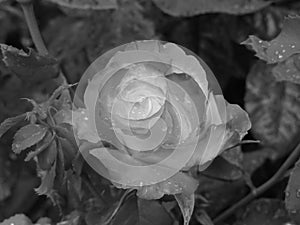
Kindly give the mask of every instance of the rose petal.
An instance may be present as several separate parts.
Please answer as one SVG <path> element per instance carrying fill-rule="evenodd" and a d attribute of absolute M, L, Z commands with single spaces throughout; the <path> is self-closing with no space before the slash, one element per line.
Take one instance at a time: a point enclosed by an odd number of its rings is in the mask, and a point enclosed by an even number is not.
<path fill-rule="evenodd" d="M 187 163 L 186 168 L 188 168 L 196 164 L 200 166 L 204 165 L 210 162 L 217 156 L 221 154 L 223 150 L 237 143 L 244 137 L 247 132 L 251 127 L 250 120 L 246 112 L 237 105 L 226 103 L 226 120 L 223 124 L 217 125 L 211 125 L 199 135 L 203 137 L 201 137 L 194 155 L 191 160 Z M 220 103 L 223 104 L 222 101 L 217 100 L 216 103 Z M 216 108 L 220 108 L 220 106 L 216 104 Z M 203 171 L 207 166 L 201 168 Z"/>

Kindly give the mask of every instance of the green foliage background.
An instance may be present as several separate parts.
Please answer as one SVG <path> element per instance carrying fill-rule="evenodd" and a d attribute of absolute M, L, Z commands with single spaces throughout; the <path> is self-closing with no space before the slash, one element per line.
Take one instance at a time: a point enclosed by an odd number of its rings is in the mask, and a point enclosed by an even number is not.
<path fill-rule="evenodd" d="M 296 150 L 300 140 L 300 19 L 294 15 L 300 14 L 300 3 L 296 0 L 285 0 L 269 1 L 255 0 L 247 1 L 195 0 L 176 1 L 170 0 L 124 0 L 116 1 L 110 0 L 34 1 L 34 8 L 42 34 L 51 57 L 47 56 L 43 57 L 27 48 L 35 48 L 26 25 L 21 8 L 16 2 L 0 0 L 0 41 L 1 45 L 0 58 L 0 123 L 10 117 L 21 116 L 11 121 L 6 121 L 8 127 L 18 120 L 22 122 L 4 135 L 0 142 L 0 221 L 12 217 L 0 224 L 74 224 L 84 224 L 91 225 L 104 224 L 109 220 L 111 224 L 168 225 L 182 223 L 180 211 L 173 198 L 166 196 L 158 201 L 148 201 L 136 198 L 133 194 L 115 188 L 79 160 L 74 164 L 75 155 L 71 140 L 63 134 L 69 127 L 60 127 L 59 143 L 64 143 L 62 154 L 59 146 L 44 145 L 37 143 L 42 139 L 50 143 L 51 135 L 42 125 L 28 125 L 24 129 L 27 136 L 19 130 L 14 138 L 15 132 L 21 127 L 25 117 L 33 121 L 43 116 L 45 107 L 52 106 L 60 110 L 65 103 L 65 98 L 60 96 L 61 92 L 49 100 L 49 97 L 58 86 L 57 81 L 60 69 L 69 84 L 78 82 L 85 70 L 99 55 L 116 46 L 136 40 L 157 39 L 176 43 L 190 49 L 202 58 L 211 68 L 219 82 L 227 101 L 240 105 L 250 114 L 252 129 L 245 139 L 260 139 L 262 144 L 252 144 L 235 147 L 222 155 L 203 173 L 197 175 L 200 184 L 195 195 L 195 208 L 190 224 L 212 224 L 212 218 L 216 218 L 226 209 L 245 197 L 253 188 L 258 187 L 272 177 L 281 167 L 286 159 L 294 153 L 294 160 L 256 200 L 234 211 L 226 221 L 220 220 L 219 224 L 281 224 L 295 221 L 299 223 L 300 199 L 299 162 L 292 168 L 298 156 Z M 54 165 L 61 168 L 64 187 L 55 187 L 40 171 L 54 172 L 53 163 L 57 157 L 64 158 L 62 165 Z M 28 147 L 30 152 L 36 144 L 42 148 L 47 148 L 43 156 L 34 153 L 29 157 L 23 150 Z M 33 157 L 38 156 L 39 162 L 52 157 L 53 161 L 40 163 L 38 172 Z M 288 52 L 281 57 L 274 59 L 274 53 L 283 49 Z M 30 134 L 39 132 L 36 139 L 30 139 Z M 34 105 L 34 114 L 21 114 L 31 110 Z M 34 99 L 34 103 L 25 100 L 20 98 Z M 117 208 L 114 218 L 109 218 Z M 291 15 L 289 22 L 283 19 Z M 287 45 L 296 45 L 288 50 Z M 25 53 L 30 56 L 21 58 Z M 57 177 L 62 175 L 56 170 Z M 44 182 L 40 187 L 41 177 Z"/>

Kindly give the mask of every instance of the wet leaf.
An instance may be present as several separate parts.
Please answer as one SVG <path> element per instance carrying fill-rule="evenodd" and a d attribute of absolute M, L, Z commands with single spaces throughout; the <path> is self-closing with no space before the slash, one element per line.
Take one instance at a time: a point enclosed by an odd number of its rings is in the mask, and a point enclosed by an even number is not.
<path fill-rule="evenodd" d="M 295 54 L 287 59 L 283 62 L 278 63 L 273 69 L 273 74 L 277 81 L 287 81 L 295 83 L 300 84 L 300 54 Z"/>
<path fill-rule="evenodd" d="M 230 0 L 226 1 L 220 0 L 188 0 L 184 1 L 178 0 L 153 0 L 156 5 L 164 12 L 173 16 L 192 16 L 200 14 L 219 12 L 222 13 L 234 14 L 238 15 L 241 14 L 245 14 L 257 11 L 271 4 L 273 1 L 253 0 Z"/>
<path fill-rule="evenodd" d="M 12 117 L 5 120 L 0 124 L 0 138 L 11 128 L 16 125 L 22 122 L 23 121 L 25 121 L 26 115 L 27 114 L 22 114 L 15 117 Z"/>
<path fill-rule="evenodd" d="M 269 63 L 273 63 L 282 62 L 294 54 L 300 53 L 300 16 L 290 16 L 284 19 L 283 26 L 281 33 L 274 39 L 270 41 L 264 41 L 257 37 L 252 35 L 245 41 L 242 44 L 246 45 L 256 52 L 256 56 L 261 59 Z"/>
<path fill-rule="evenodd" d="M 300 89 L 300 85 L 295 84 L 288 82 L 276 82 L 272 74 L 273 65 L 267 65 L 262 62 L 257 62 L 250 71 L 247 81 L 247 90 L 245 98 L 246 108 L 250 116 L 252 123 L 252 131 L 255 137 L 261 140 L 264 146 L 276 150 L 268 157 L 275 158 L 282 154 L 287 153 L 288 146 L 294 138 L 295 136 L 299 134 L 300 108 L 300 100 L 299 95 Z"/>
<path fill-rule="evenodd" d="M 43 139 L 46 134 L 47 130 L 47 128 L 43 126 L 35 124 L 30 124 L 23 127 L 16 132 L 12 146 L 12 150 L 17 154 L 26 149 L 36 144 Z"/>
<path fill-rule="evenodd" d="M 32 49 L 29 49 L 29 52 L 27 53 L 22 50 L 17 49 L 11 46 L 8 46 L 1 43 L 0 48 L 2 52 L 2 60 L 5 64 L 8 69 L 14 73 L 21 79 L 24 81 L 42 81 L 53 78 L 57 76 L 57 71 L 56 66 L 58 62 L 53 58 L 49 56 L 42 56 L 37 53 Z"/>
<path fill-rule="evenodd" d="M 137 188 L 137 196 L 144 199 L 159 199 L 165 195 L 180 194 L 180 193 L 184 194 L 188 196 L 193 194 L 197 188 L 198 186 L 198 182 L 194 179 L 186 174 L 181 172 L 178 172 L 178 173 L 166 180 L 158 183 L 156 184 L 140 187 Z"/>
<path fill-rule="evenodd" d="M 285 205 L 292 219 L 298 224 L 300 223 L 300 184 L 299 180 L 300 174 L 300 158 L 297 163 L 295 165 L 291 173 L 288 183 L 285 193 Z"/>
<path fill-rule="evenodd" d="M 181 194 L 177 194 L 176 193 L 175 198 L 181 210 L 182 215 L 184 219 L 184 225 L 188 225 L 189 223 L 194 210 L 195 201 L 195 197 L 194 194 L 189 195 Z"/>
<path fill-rule="evenodd" d="M 100 10 L 111 9 L 115 9 L 119 6 L 118 5 L 116 0 L 48 0 L 46 1 L 52 2 L 61 6 L 74 9 L 87 10 Z"/>
<path fill-rule="evenodd" d="M 284 207 L 284 203 L 280 200 L 274 199 L 260 199 L 253 202 L 249 205 L 240 219 L 233 225 L 275 225 L 290 224 L 291 222 L 287 212 Z"/>
<path fill-rule="evenodd" d="M 0 225 L 13 225 L 11 224 L 20 225 L 32 225 L 32 223 L 30 219 L 26 216 L 23 214 L 16 214 L 16 215 L 11 217 L 8 219 L 7 219 L 0 223 Z"/>

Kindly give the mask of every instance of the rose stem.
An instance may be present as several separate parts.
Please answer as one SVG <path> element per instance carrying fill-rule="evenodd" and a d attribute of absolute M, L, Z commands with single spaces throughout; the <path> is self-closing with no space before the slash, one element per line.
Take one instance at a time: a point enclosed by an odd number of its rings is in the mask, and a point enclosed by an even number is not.
<path fill-rule="evenodd" d="M 25 18 L 31 37 L 36 48 L 40 55 L 47 55 L 48 53 L 48 51 L 44 42 L 41 35 L 34 12 L 33 7 L 32 0 L 18 0 L 18 1 L 20 4 L 24 14 Z"/>
<path fill-rule="evenodd" d="M 293 165 L 300 155 L 300 143 L 299 143 L 290 155 L 275 174 L 267 181 L 263 184 L 257 188 L 252 190 L 250 193 L 234 205 L 225 211 L 215 218 L 213 220 L 214 224 L 216 224 L 226 219 L 230 216 L 238 209 L 244 206 L 251 201 L 257 197 L 262 194 L 270 188 L 275 184 L 276 184 L 278 179 L 285 175 L 286 171 L 287 170 Z"/>
<path fill-rule="evenodd" d="M 32 1 L 33 0 L 17 0 L 20 4 L 24 13 L 25 18 L 31 37 L 36 48 L 39 54 L 44 56 L 49 54 L 48 50 L 44 42 L 39 28 L 37 22 L 34 12 Z M 58 79 L 55 81 L 59 84 L 64 84 L 64 85 L 68 84 L 68 83 L 65 76 L 60 69 Z M 65 90 L 65 92 L 69 94 L 69 90 Z"/>

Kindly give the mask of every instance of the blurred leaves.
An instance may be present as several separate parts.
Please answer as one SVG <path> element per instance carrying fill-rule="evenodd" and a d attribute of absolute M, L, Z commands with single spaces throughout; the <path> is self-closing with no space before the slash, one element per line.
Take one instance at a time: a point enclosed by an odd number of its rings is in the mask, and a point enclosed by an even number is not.
<path fill-rule="evenodd" d="M 54 67 L 57 65 L 57 61 L 49 56 L 42 56 L 36 53 L 33 49 L 29 49 L 29 52 L 27 53 L 22 50 L 19 50 L 11 46 L 6 46 L 8 45 L 0 44 L 2 60 L 8 69 L 17 75 L 19 78 L 28 82 L 35 82 L 50 79 L 57 76 L 57 69 Z"/>
<path fill-rule="evenodd" d="M 253 133 L 258 139 L 262 140 L 262 144 L 276 150 L 271 152 L 270 158 L 275 158 L 281 155 L 287 154 L 289 145 L 299 133 L 300 123 L 299 125 L 300 117 L 300 97 L 299 99 L 300 86 L 289 82 L 276 82 L 272 74 L 273 65 L 267 65 L 262 62 L 257 62 L 252 68 L 247 79 L 247 90 L 245 98 L 246 104 L 246 108 L 250 116 L 252 123 L 252 129 Z"/>
<path fill-rule="evenodd" d="M 291 217 L 297 225 L 298 224 L 300 223 L 300 185 L 299 181 L 300 173 L 300 158 L 296 163 L 291 173 L 288 183 L 285 193 L 285 205 Z"/>
<path fill-rule="evenodd" d="M 30 219 L 26 216 L 23 214 L 16 214 L 15 216 L 11 217 L 10 218 L 5 220 L 1 223 L 0 224 L 1 225 L 13 225 L 11 224 L 20 225 L 32 225 L 32 223 Z"/>
<path fill-rule="evenodd" d="M 55 3 L 61 6 L 70 8 L 74 9 L 89 10 L 97 10 L 112 9 L 116 9 L 118 5 L 117 4 L 117 0 L 47 0 L 47 1 Z"/>
<path fill-rule="evenodd" d="M 121 3 L 119 8 L 113 12 L 109 11 L 102 11 L 95 13 L 88 17 L 85 17 L 80 20 L 73 18 L 67 18 L 59 17 L 50 22 L 50 24 L 45 31 L 44 34 L 48 43 L 50 51 L 59 59 L 63 70 L 67 76 L 69 82 L 72 83 L 77 82 L 84 72 L 90 63 L 103 53 L 108 50 L 119 45 L 135 40 L 148 39 L 154 38 L 154 27 L 151 21 L 146 18 L 143 14 L 143 7 L 136 1 L 126 0 Z"/>
<path fill-rule="evenodd" d="M 195 205 L 196 206 L 194 210 L 196 215 L 198 215 L 200 211 L 204 209 L 211 217 L 215 217 L 224 210 L 231 206 L 236 202 L 242 198 L 248 191 L 247 185 L 243 179 L 241 179 L 229 182 L 206 177 L 201 174 L 198 178 L 200 184 L 195 194 L 197 196 L 202 196 L 201 198 L 197 197 Z M 206 200 L 203 204 L 203 196 Z"/>
<path fill-rule="evenodd" d="M 200 14 L 221 12 L 222 13 L 235 14 L 239 15 L 240 14 L 245 14 L 257 11 L 271 4 L 273 2 L 270 0 L 265 1 L 263 0 L 230 0 L 226 1 L 220 0 L 189 0 L 185 1 L 177 0 L 153 0 L 158 7 L 164 12 L 173 16 L 194 16 Z"/>
<path fill-rule="evenodd" d="M 19 125 L 30 121 L 30 126 L 43 126 L 41 122 L 50 125 L 41 141 L 28 136 L 22 148 L 29 147 L 29 153 L 19 155 L 27 160 L 33 159 L 37 163 L 38 174 L 41 178 L 41 185 L 36 189 L 38 193 L 48 195 L 66 216 L 58 224 L 80 224 L 81 214 L 89 225 L 103 224 L 104 219 L 112 213 L 119 202 L 123 191 L 114 187 L 85 164 L 77 149 L 71 126 L 63 123 L 61 117 L 67 116 L 71 100 L 67 96 L 57 92 L 50 102 L 47 93 L 51 93 L 55 86 L 51 80 L 57 76 L 58 61 L 70 84 L 78 81 L 89 64 L 104 52 L 116 46 L 133 40 L 158 38 L 181 44 L 197 53 L 208 63 L 220 82 L 226 98 L 231 102 L 243 105 L 245 76 L 253 62 L 252 54 L 245 47 L 237 45 L 250 34 L 257 35 L 251 37 L 248 43 L 259 52 L 261 58 L 275 57 L 276 49 L 268 56 L 271 47 L 279 47 L 276 65 L 266 65 L 261 62 L 254 65 L 247 80 L 246 108 L 250 113 L 253 124 L 252 135 L 263 140 L 263 148 L 246 151 L 235 148 L 225 152 L 211 164 L 205 174 L 199 174 L 198 181 L 181 177 L 171 180 L 171 186 L 166 182 L 141 188 L 137 193 L 142 197 L 161 198 L 164 194 L 177 193 L 174 184 L 185 187 L 191 194 L 197 187 L 194 214 L 191 224 L 197 221 L 209 222 L 209 216 L 213 217 L 239 200 L 249 191 L 242 172 L 248 173 L 255 182 L 263 175 L 254 172 L 270 157 L 277 157 L 288 152 L 288 146 L 299 134 L 299 86 L 290 82 L 299 83 L 299 56 L 290 49 L 282 48 L 298 38 L 298 17 L 290 17 L 285 20 L 281 34 L 276 38 L 282 23 L 283 16 L 297 13 L 297 4 L 292 1 L 281 1 L 273 6 L 268 6 L 275 1 L 252 0 L 238 0 L 222 1 L 218 0 L 180 1 L 154 0 L 155 4 L 165 12 L 175 16 L 189 16 L 207 13 L 208 14 L 186 19 L 172 17 L 163 13 L 149 1 L 124 0 L 120 1 L 106 0 L 48 0 L 35 2 L 37 11 L 44 37 L 56 60 L 49 56 L 41 57 L 32 50 L 25 50 L 31 44 L 18 11 L 8 11 L 15 7 L 0 9 L 0 41 L 7 45 L 1 45 L 0 60 L 0 120 L 9 116 L 15 116 L 33 106 L 24 101 L 18 101 L 22 97 L 34 99 L 36 103 L 32 112 L 5 121 L 0 127 L 0 137 L 14 125 L 19 130 Z M 14 174 L 32 167 L 32 161 L 24 165 L 19 161 L 12 163 L 16 156 L 10 151 L 0 145 L 0 200 L 4 199 L 0 212 L 0 216 L 9 216 L 16 211 L 28 209 L 28 216 L 38 217 L 42 213 L 49 214 L 39 200 L 36 204 L 38 211 L 30 205 L 33 198 L 24 188 L 30 182 L 27 188 L 31 190 L 38 185 L 34 166 L 34 170 L 27 177 L 18 179 Z M 162 200 L 150 201 L 130 196 L 120 203 L 120 207 L 112 221 L 112 225 L 159 224 L 164 225 L 179 224 L 180 215 L 178 207 L 173 206 L 170 215 L 165 208 L 166 204 L 174 205 L 166 194 Z M 240 222 L 246 224 L 286 223 L 286 213 L 282 208 L 282 202 L 275 200 L 260 203 L 254 202 L 248 208 Z M 295 167 L 289 185 L 289 190 L 296 195 L 286 200 L 291 210 L 298 208 L 297 193 L 297 172 Z M 193 198 L 176 195 L 187 221 L 192 212 Z M 47 3 L 52 2 L 58 5 L 59 9 Z M 287 53 L 279 60 L 279 53 Z M 10 43 L 20 49 L 9 47 Z M 69 16 L 63 15 L 60 8 Z M 293 35 L 287 39 L 284 35 Z"/>
<path fill-rule="evenodd" d="M 284 203 L 280 200 L 274 199 L 260 199 L 253 202 L 247 207 L 240 220 L 233 225 L 258 225 L 256 224 L 265 225 L 273 225 L 292 224 L 287 212 L 286 211 L 284 207 Z"/>

